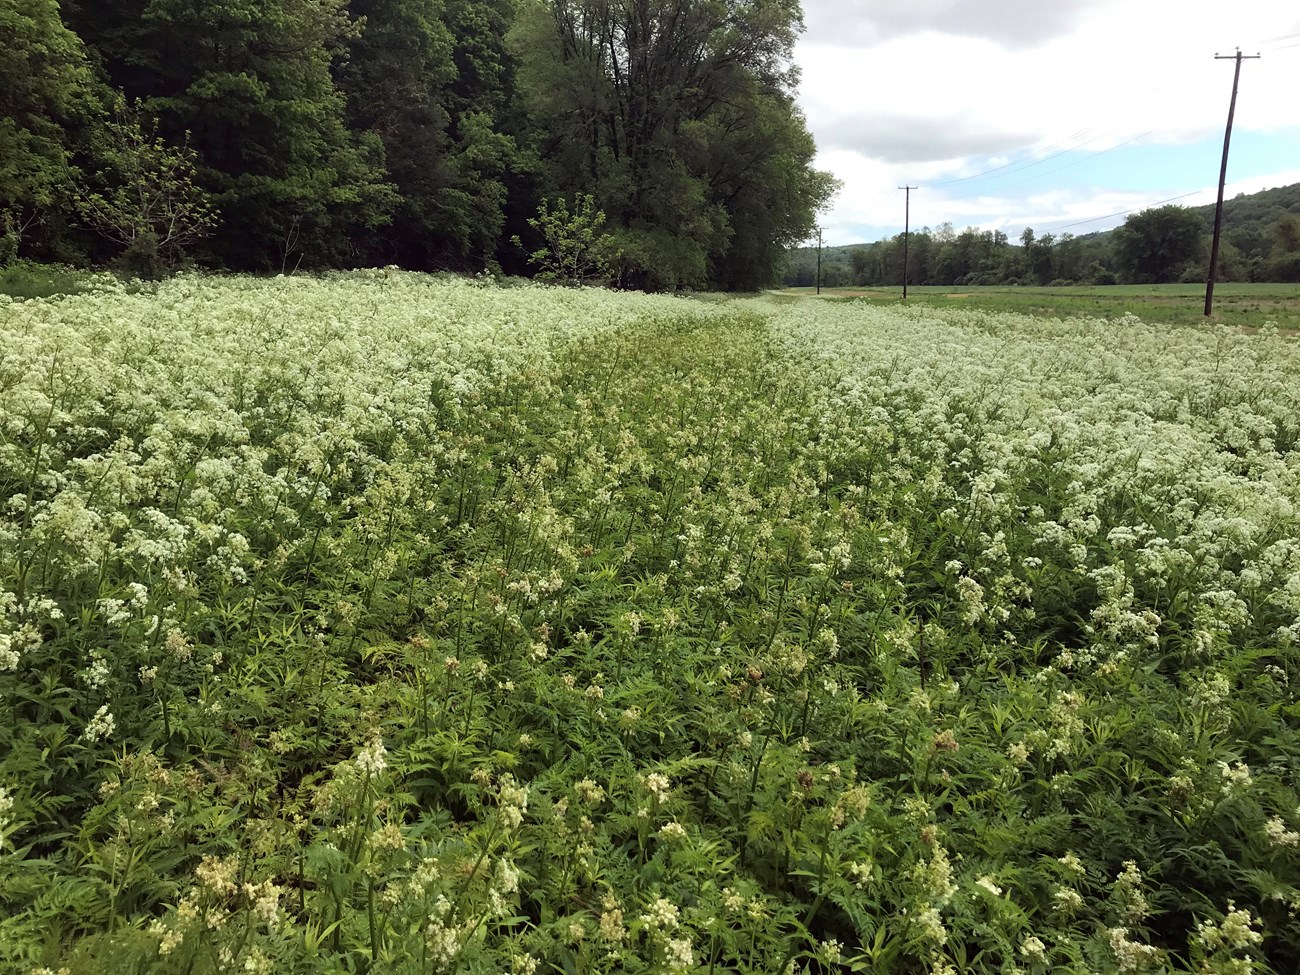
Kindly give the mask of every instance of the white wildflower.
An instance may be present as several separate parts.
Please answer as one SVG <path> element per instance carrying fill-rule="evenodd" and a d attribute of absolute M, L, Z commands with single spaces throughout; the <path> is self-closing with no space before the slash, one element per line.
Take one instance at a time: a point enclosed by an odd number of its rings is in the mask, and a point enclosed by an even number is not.
<path fill-rule="evenodd" d="M 5 830 L 13 821 L 11 814 L 15 804 L 13 794 L 7 790 L 4 786 L 0 786 L 0 837 L 2 837 Z M 0 838 L 0 846 L 4 841 Z"/>
<path fill-rule="evenodd" d="M 1198 922 L 1193 938 L 1206 950 L 1212 952 L 1223 950 L 1231 952 L 1243 951 L 1259 946 L 1263 939 L 1262 933 L 1253 928 L 1261 923 L 1259 919 L 1253 917 L 1250 911 L 1236 908 L 1234 902 L 1229 900 L 1227 913 L 1219 924 L 1207 920 Z"/>
<path fill-rule="evenodd" d="M 1149 905 L 1142 891 L 1142 874 L 1135 861 L 1125 861 L 1123 871 L 1115 878 L 1114 889 L 1123 906 L 1123 913 L 1127 919 L 1136 921 L 1146 916 L 1149 911 Z"/>
<path fill-rule="evenodd" d="M 1063 856 L 1058 858 L 1058 862 L 1062 864 L 1067 870 L 1078 875 L 1083 875 L 1085 872 L 1085 866 L 1077 855 L 1070 851 Z"/>
<path fill-rule="evenodd" d="M 1034 964 L 1044 965 L 1049 961 L 1045 944 L 1038 937 L 1030 936 L 1023 940 L 1020 949 L 1021 954 L 1029 961 Z"/>
<path fill-rule="evenodd" d="M 947 932 L 942 922 L 939 909 L 933 905 L 928 905 L 915 915 L 912 922 L 920 939 L 931 942 L 938 946 L 945 944 L 947 940 Z"/>
<path fill-rule="evenodd" d="M 1128 929 L 1124 927 L 1116 927 L 1108 930 L 1108 939 L 1120 972 L 1129 972 L 1138 971 L 1154 963 L 1160 956 L 1157 948 L 1132 941 L 1128 937 Z"/>
<path fill-rule="evenodd" d="M 1300 848 L 1300 832 L 1288 830 L 1284 821 L 1281 817 L 1273 817 L 1265 823 L 1264 832 L 1270 843 L 1276 846 L 1295 848 Z"/>
<path fill-rule="evenodd" d="M 511 774 L 507 773 L 502 776 L 498 792 L 498 802 L 503 818 L 513 829 L 521 824 L 528 805 L 529 793 L 528 787 L 519 785 Z"/>
<path fill-rule="evenodd" d="M 687 830 L 677 821 L 673 821 L 666 824 L 658 831 L 658 835 L 667 842 L 673 842 L 683 840 L 687 837 Z"/>
<path fill-rule="evenodd" d="M 1249 767 L 1244 762 L 1237 762 L 1230 766 L 1225 762 L 1220 761 L 1218 765 L 1222 782 L 1221 787 L 1221 794 L 1226 798 L 1231 797 L 1249 788 L 1254 781 Z"/>
<path fill-rule="evenodd" d="M 1078 912 L 1082 907 L 1084 902 L 1082 896 L 1072 888 L 1058 887 L 1052 896 L 1055 909 L 1063 915 L 1070 916 Z"/>
<path fill-rule="evenodd" d="M 670 972 L 684 972 L 691 968 L 695 965 L 695 959 L 690 941 L 686 939 L 669 939 L 665 946 L 665 962 Z"/>
<path fill-rule="evenodd" d="M 13 637 L 8 634 L 0 634 L 0 672 L 17 670 L 21 657 L 20 653 L 13 647 Z"/>
<path fill-rule="evenodd" d="M 676 905 L 665 898 L 658 898 L 640 917 L 640 921 L 646 928 L 656 931 L 675 931 L 679 925 L 679 911 Z"/>
<path fill-rule="evenodd" d="M 668 778 L 660 773 L 651 773 L 643 778 L 643 784 L 646 789 L 656 801 L 662 804 L 667 801 L 670 784 Z"/>
<path fill-rule="evenodd" d="M 115 729 L 116 725 L 114 716 L 110 713 L 108 704 L 100 705 L 100 707 L 87 725 L 81 737 L 86 742 L 93 743 L 101 739 L 106 739 L 110 737 Z"/>
<path fill-rule="evenodd" d="M 383 772 L 387 766 L 386 757 L 387 753 L 380 735 L 376 733 L 366 745 L 358 749 L 355 759 L 356 764 L 363 774 L 373 778 Z"/>

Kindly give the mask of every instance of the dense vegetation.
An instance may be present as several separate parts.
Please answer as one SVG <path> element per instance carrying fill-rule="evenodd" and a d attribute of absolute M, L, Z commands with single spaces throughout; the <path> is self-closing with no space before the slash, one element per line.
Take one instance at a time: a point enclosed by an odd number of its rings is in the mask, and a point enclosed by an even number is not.
<path fill-rule="evenodd" d="M 132 295 L 105 277 L 90 294 L 0 304 L 0 707 L 0 971 L 20 973 L 510 973 L 998 975 L 1293 972 L 1300 949 L 1300 485 L 1300 353 L 1276 334 L 778 299 L 720 302 L 365 272 L 322 279 L 179 278 Z"/>
<path fill-rule="evenodd" d="M 1044 285 L 1189 282 L 1206 280 L 1214 205 L 1196 208 L 1168 205 L 1132 214 L 1118 230 L 1075 237 L 1069 233 L 1037 235 L 1027 227 L 1016 242 L 1000 231 L 955 230 L 949 224 L 910 233 L 908 283 L 922 285 Z M 1243 282 L 1300 282 L 1300 183 L 1226 200 L 1219 280 Z M 875 243 L 822 249 L 822 284 L 829 287 L 895 285 L 903 281 L 903 239 L 901 234 Z M 817 249 L 805 246 L 790 251 L 783 277 L 786 286 L 807 286 L 815 283 Z"/>
<path fill-rule="evenodd" d="M 77 262 L 119 259 L 129 271 L 154 275 L 189 258 L 211 267 L 276 271 L 361 265 L 529 271 L 526 255 L 546 246 L 535 216 L 546 201 L 589 205 L 600 215 L 598 271 L 622 284 L 650 288 L 753 288 L 773 282 L 786 247 L 805 236 L 833 181 L 810 166 L 815 148 L 796 105 L 792 45 L 803 25 L 799 5 L 787 0 L 294 0 L 0 0 L 0 31 L 7 43 L 0 71 L 0 265 L 16 256 Z"/>

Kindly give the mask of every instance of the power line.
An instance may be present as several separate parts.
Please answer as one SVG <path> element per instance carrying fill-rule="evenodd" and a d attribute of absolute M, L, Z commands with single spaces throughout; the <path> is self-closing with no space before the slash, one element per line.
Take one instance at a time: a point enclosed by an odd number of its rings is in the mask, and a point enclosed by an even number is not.
<path fill-rule="evenodd" d="M 942 193 L 944 197 L 954 201 L 983 193 L 1000 193 L 1040 178 L 1060 172 L 1158 133 L 1160 128 L 1150 129 L 1101 150 L 1085 154 L 1058 167 L 1009 183 L 999 183 L 995 186 L 970 188 L 974 193 L 967 193 L 964 184 L 1005 176 L 1017 175 L 1071 153 L 1075 153 L 1108 136 L 1122 131 L 1121 127 L 1112 128 L 1072 145 L 1073 141 L 1097 131 L 1093 126 L 1086 126 L 1063 139 L 1036 150 L 1029 156 L 1011 160 L 985 170 L 945 180 L 927 181 L 927 188 L 959 187 L 956 191 Z M 1186 199 L 1205 191 L 1198 189 L 1161 200 L 1082 220 L 1052 224 L 1045 228 L 1045 232 L 1055 232 L 1130 214 L 1140 210 Z M 1260 44 L 1300 38 L 1300 31 L 1264 39 Z M 1153 96 L 1169 89 L 1166 85 L 1147 93 Z M 908 216 L 905 211 L 905 244 L 908 233 Z M 1281 49 L 1300 47 L 1300 43 L 1283 45 Z M 899 186 L 906 191 L 917 188 Z M 905 201 L 905 209 L 910 206 L 910 199 Z"/>
<path fill-rule="evenodd" d="M 1052 233 L 1078 226 L 1128 214 L 1153 207 L 1177 201 L 1197 194 L 1202 190 L 1194 190 L 1180 195 L 1100 216 L 1061 225 L 1052 225 L 1043 229 L 1047 232 Z"/>
<path fill-rule="evenodd" d="M 940 187 L 980 179 L 991 174 L 1017 166 L 1026 161 L 1019 158 L 981 172 L 930 183 L 934 187 Z M 1079 146 L 1060 148 L 1066 143 L 1090 132 L 1091 127 L 1085 127 L 1063 140 L 1036 151 L 1034 155 L 1049 154 L 1037 161 L 1045 161 L 1053 155 L 1057 155 L 1076 150 Z M 1052 151 L 1061 149 L 1059 153 Z"/>
<path fill-rule="evenodd" d="M 1094 126 L 1086 126 L 1060 141 L 1035 151 L 1030 157 L 1010 161 L 983 171 L 947 180 L 928 182 L 927 187 L 935 188 L 972 182 L 1001 174 L 1012 175 L 1084 148 L 1096 142 L 1124 131 L 1123 126 L 1112 126 L 1101 130 L 1098 134 L 1071 146 L 1067 144 L 1098 130 Z M 1093 152 L 1083 159 L 1093 158 L 1161 131 L 1156 127 L 1107 148 Z M 1170 85 L 1162 85 L 1146 92 L 1153 98 L 1170 90 Z"/>
<path fill-rule="evenodd" d="M 1133 143 L 1155 133 L 1159 129 L 1152 129 L 1132 137 L 1107 148 L 1076 159 L 1048 171 L 1037 173 L 1030 177 L 1007 184 L 1002 184 L 997 187 L 998 192 L 1007 190 L 1046 176 L 1052 175 L 1072 167 L 1095 159 L 1100 156 Z M 958 193 L 950 196 L 955 199 L 964 198 Z"/>
<path fill-rule="evenodd" d="M 1023 159 L 1013 161 L 983 172 L 949 180 L 930 183 L 930 187 L 939 187 L 979 180 L 1005 170 L 1011 170 L 1003 175 L 1018 175 L 1029 169 L 1065 155 L 1082 150 L 1084 147 L 1118 133 L 1121 129 L 1116 128 L 1106 130 L 1095 136 L 1076 145 L 1065 147 L 1036 159 L 1027 160 Z M 1085 161 L 1160 131 L 1157 127 L 1108 148 L 1096 151 L 1084 157 Z M 1084 133 L 1092 130 L 1085 128 Z"/>

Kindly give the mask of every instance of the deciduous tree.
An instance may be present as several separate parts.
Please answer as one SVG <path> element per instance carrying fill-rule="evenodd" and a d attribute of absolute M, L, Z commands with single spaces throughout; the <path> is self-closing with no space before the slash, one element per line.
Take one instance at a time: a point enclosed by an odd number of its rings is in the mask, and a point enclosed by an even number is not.
<path fill-rule="evenodd" d="M 81 40 L 63 25 L 56 0 L 0 0 L 0 34 L 6 47 L 0 61 L 0 237 L 5 241 L 0 256 L 15 257 L 23 237 L 33 233 L 46 218 L 70 205 L 78 152 L 86 148 L 102 110 L 99 86 L 95 82 Z"/>
<path fill-rule="evenodd" d="M 350 133 L 344 123 L 344 103 L 330 71 L 360 27 L 349 15 L 345 0 L 129 0 L 111 3 L 63 1 L 70 21 L 93 48 L 109 80 L 159 121 L 159 132 L 175 145 L 189 132 L 199 159 L 199 181 L 215 198 L 224 216 L 225 232 L 212 243 L 216 258 L 233 267 L 280 267 L 304 257 L 309 264 L 346 263 L 351 240 L 363 230 L 386 223 L 396 201 L 384 178 L 383 143 L 374 135 Z"/>
<path fill-rule="evenodd" d="M 195 184 L 195 154 L 188 144 L 173 147 L 153 131 L 152 124 L 142 122 L 137 112 L 123 106 L 103 130 L 102 157 L 110 167 L 97 175 L 101 189 L 89 189 L 77 199 L 77 208 L 82 217 L 106 237 L 125 248 L 124 260 L 127 270 L 145 277 L 158 277 L 165 268 L 175 266 L 184 256 L 187 249 L 212 233 L 219 219 L 208 194 Z"/>
<path fill-rule="evenodd" d="M 524 0 L 513 39 L 520 61 L 520 91 L 527 94 L 530 137 L 545 165 L 549 185 L 561 195 L 590 191 L 608 215 L 623 252 L 623 275 L 628 283 L 655 289 L 712 285 L 753 288 L 774 278 L 782 249 L 807 235 L 815 212 L 835 188 L 832 180 L 812 169 L 812 142 L 792 99 L 798 75 L 792 65 L 793 43 L 802 25 L 798 4 L 786 0 Z"/>
<path fill-rule="evenodd" d="M 1115 256 L 1118 273 L 1124 280 L 1136 283 L 1162 283 L 1176 281 L 1186 266 L 1201 259 L 1204 251 L 1203 240 L 1206 228 L 1202 216 L 1175 203 L 1142 211 L 1128 217 L 1124 225 L 1115 232 Z"/>

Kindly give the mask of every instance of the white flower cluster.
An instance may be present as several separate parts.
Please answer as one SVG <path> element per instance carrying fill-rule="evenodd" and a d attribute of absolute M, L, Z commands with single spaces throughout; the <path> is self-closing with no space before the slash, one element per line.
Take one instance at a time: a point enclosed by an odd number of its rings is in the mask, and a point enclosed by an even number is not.
<path fill-rule="evenodd" d="M 678 929 L 680 916 L 678 907 L 666 898 L 657 898 L 638 919 L 648 930 L 670 932 Z"/>
<path fill-rule="evenodd" d="M 1248 766 L 1242 762 L 1237 762 L 1231 765 L 1221 760 L 1218 764 L 1221 780 L 1221 793 L 1225 798 L 1229 798 L 1249 788 L 1253 783 L 1253 776 Z"/>
<path fill-rule="evenodd" d="M 116 727 L 116 719 L 109 709 L 109 704 L 103 704 L 88 723 L 82 735 L 82 740 L 91 743 L 111 737 Z"/>
<path fill-rule="evenodd" d="M 1195 941 L 1205 950 L 1212 953 L 1217 951 L 1238 952 L 1260 945 L 1264 936 L 1254 928 L 1260 923 L 1248 910 L 1236 908 L 1233 902 L 1229 901 L 1227 911 L 1222 921 L 1217 924 L 1207 920 L 1198 922 L 1194 936 Z"/>
<path fill-rule="evenodd" d="M 1270 818 L 1265 825 L 1265 834 L 1271 844 L 1281 847 L 1300 849 L 1300 832 L 1288 829 L 1283 819 L 1279 816 Z"/>
<path fill-rule="evenodd" d="M 4 786 L 0 786 L 0 842 L 2 840 L 5 829 L 11 824 L 12 820 L 11 814 L 15 803 L 13 796 Z"/>
<path fill-rule="evenodd" d="M 387 766 L 386 755 L 387 753 L 380 735 L 376 732 L 367 744 L 358 750 L 354 760 L 363 774 L 372 778 L 382 773 Z"/>
<path fill-rule="evenodd" d="M 1300 347 L 1272 336 L 1247 336 L 1227 328 L 1175 329 L 1137 321 L 1047 320 L 973 310 L 847 304 L 754 302 L 787 355 L 812 375 L 820 430 L 840 449 L 869 453 L 878 442 L 891 442 L 899 479 L 907 478 L 947 524 L 979 527 L 983 552 L 945 563 L 952 600 L 969 626 L 993 628 L 1032 618 L 1035 581 L 1044 565 L 1090 580 L 1100 599 L 1089 620 L 1098 646 L 1075 661 L 1124 649 L 1147 651 L 1162 637 L 1171 590 L 1187 603 L 1185 653 L 1200 656 L 1259 617 L 1291 621 L 1263 638 L 1300 643 L 1300 483 L 1294 476 L 1300 402 Z M 1059 487 L 1059 511 L 1020 506 L 1016 485 L 1048 476 Z M 1129 521 L 1107 524 L 1102 513 L 1118 506 L 1134 511 Z M 1213 682 L 1202 694 L 1207 702 L 1223 693 Z"/>
<path fill-rule="evenodd" d="M 13 646 L 13 638 L 8 634 L 0 634 L 0 672 L 16 670 L 20 661 L 20 653 Z"/>
<path fill-rule="evenodd" d="M 667 803 L 670 786 L 669 779 L 661 773 L 656 772 L 644 776 L 642 783 L 646 791 L 653 800 L 660 804 Z"/>
<path fill-rule="evenodd" d="M 1116 878 L 1113 888 L 1121 910 L 1125 918 L 1132 921 L 1141 920 L 1149 913 L 1149 905 L 1142 889 L 1143 876 L 1135 861 L 1130 860 L 1124 863 L 1124 869 Z"/>
<path fill-rule="evenodd" d="M 1119 971 L 1123 973 L 1140 971 L 1155 964 L 1161 956 L 1159 950 L 1152 946 L 1133 941 L 1128 936 L 1128 929 L 1122 926 L 1109 929 L 1107 933 L 1110 946 L 1115 956 Z"/>
<path fill-rule="evenodd" d="M 510 828 L 517 828 L 522 822 L 527 809 L 529 798 L 529 787 L 518 784 L 512 775 L 506 773 L 501 778 L 498 791 L 498 805 L 503 818 Z"/>
<path fill-rule="evenodd" d="M 657 835 L 668 842 L 675 842 L 683 840 L 687 837 L 687 831 L 678 821 L 670 821 L 660 828 Z"/>
<path fill-rule="evenodd" d="M 935 846 L 931 859 L 920 861 L 913 871 L 914 876 L 931 896 L 935 902 L 941 906 L 949 901 L 957 888 L 953 879 L 951 864 L 946 851 L 943 846 Z"/>

